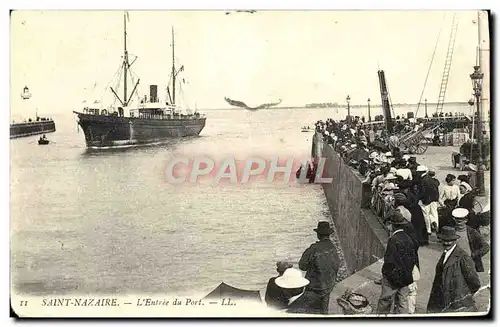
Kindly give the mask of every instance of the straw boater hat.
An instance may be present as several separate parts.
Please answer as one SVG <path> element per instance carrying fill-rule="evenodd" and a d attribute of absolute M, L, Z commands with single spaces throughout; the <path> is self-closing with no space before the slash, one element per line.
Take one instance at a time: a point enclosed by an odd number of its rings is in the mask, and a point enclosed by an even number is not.
<path fill-rule="evenodd" d="M 470 211 L 464 208 L 457 208 L 452 211 L 452 216 L 457 219 L 466 219 Z"/>
<path fill-rule="evenodd" d="M 437 234 L 438 239 L 446 241 L 452 241 L 456 240 L 461 237 L 460 236 L 456 234 L 456 229 L 453 227 L 447 226 L 443 226 L 440 234 Z"/>
<path fill-rule="evenodd" d="M 384 191 L 390 191 L 400 189 L 393 183 L 387 183 L 384 188 Z"/>
<path fill-rule="evenodd" d="M 392 173 L 388 173 L 386 177 L 384 179 L 385 181 L 390 180 L 394 180 L 398 178 Z"/>
<path fill-rule="evenodd" d="M 423 165 L 419 165 L 416 170 L 418 172 L 427 172 L 428 170 L 428 168 L 427 167 Z"/>
<path fill-rule="evenodd" d="M 293 268 L 288 268 L 283 274 L 283 275 L 275 279 L 276 285 L 282 288 L 287 289 L 293 289 L 300 288 L 304 287 L 310 283 L 308 279 L 304 278 L 300 270 Z"/>
<path fill-rule="evenodd" d="M 313 230 L 319 234 L 324 235 L 329 235 L 333 233 L 334 231 L 331 227 L 329 222 L 327 221 L 319 221 L 318 224 L 317 228 L 313 229 Z"/>

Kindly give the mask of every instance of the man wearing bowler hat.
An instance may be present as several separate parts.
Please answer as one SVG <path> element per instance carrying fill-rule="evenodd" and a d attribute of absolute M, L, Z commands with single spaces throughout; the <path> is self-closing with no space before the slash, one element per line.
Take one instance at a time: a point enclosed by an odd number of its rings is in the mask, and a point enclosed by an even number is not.
<path fill-rule="evenodd" d="M 330 239 L 330 235 L 334 232 L 328 221 L 319 221 L 317 228 L 313 230 L 317 233 L 318 241 L 305 250 L 299 262 L 299 268 L 307 273 L 305 277 L 311 282 L 307 285 L 306 290 L 316 293 L 321 299 L 321 314 L 328 314 L 328 310 L 330 294 L 334 286 L 339 267 L 340 261 L 334 245 Z"/>
<path fill-rule="evenodd" d="M 461 237 L 457 235 L 455 228 L 448 226 L 443 226 L 441 233 L 437 235 L 445 249 L 439 260 L 436 267 L 435 275 L 427 307 L 427 313 L 462 312 L 474 312 L 478 310 L 475 305 L 474 294 L 480 289 L 480 281 L 473 261 L 470 255 L 457 245 L 457 240 Z"/>

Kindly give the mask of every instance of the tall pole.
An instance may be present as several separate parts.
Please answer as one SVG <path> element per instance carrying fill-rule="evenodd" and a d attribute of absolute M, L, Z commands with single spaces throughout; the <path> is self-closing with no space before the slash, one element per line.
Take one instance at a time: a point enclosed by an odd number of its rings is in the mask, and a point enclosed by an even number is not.
<path fill-rule="evenodd" d="M 425 118 L 428 118 L 427 103 L 427 99 L 425 99 Z"/>
<path fill-rule="evenodd" d="M 347 103 L 347 104 L 348 115 L 347 120 L 349 124 L 351 122 L 350 107 L 350 96 L 348 95 L 346 99 Z"/>
<path fill-rule="evenodd" d="M 481 115 L 478 119 L 482 125 L 482 134 L 488 138 L 490 138 L 490 122 L 489 118 L 490 108 L 490 55 L 489 25 L 488 14 L 486 11 L 478 11 L 478 30 L 479 52 L 479 66 L 481 67 L 481 71 L 484 75 L 482 85 L 481 100 L 480 98 L 481 106 Z"/>
<path fill-rule="evenodd" d="M 173 92 L 172 97 L 172 105 L 175 105 L 176 89 L 176 83 L 175 78 L 176 80 L 175 61 L 175 47 L 174 34 L 174 30 L 172 26 L 172 88 Z"/>
<path fill-rule="evenodd" d="M 483 197 L 485 194 L 483 155 L 483 125 L 478 118 L 477 132 L 478 138 L 477 142 L 478 146 L 478 155 L 476 177 L 476 184 L 479 190 L 478 195 Z M 480 103 L 482 88 L 481 83 L 484 76 L 481 71 L 479 66 L 474 66 L 474 73 L 470 75 L 473 83 L 474 94 L 476 99 L 476 102 L 478 117 L 481 117 L 481 101 Z"/>
<path fill-rule="evenodd" d="M 124 16 L 124 60 L 123 64 L 124 72 L 124 88 L 123 105 L 126 107 L 128 105 L 127 92 L 127 81 L 128 65 L 128 61 L 127 40 L 127 14 L 125 11 Z"/>
<path fill-rule="evenodd" d="M 484 174 L 483 163 L 483 132 L 482 123 L 478 118 L 477 134 L 478 132 L 478 157 L 477 166 L 476 179 L 476 183 L 479 189 L 478 196 L 484 196 L 485 194 Z M 481 117 L 480 99 L 481 93 L 477 91 L 476 96 L 476 100 L 478 116 Z"/>
<path fill-rule="evenodd" d="M 369 97 L 367 101 L 368 103 L 368 121 L 371 122 L 371 112 L 370 103 L 371 101 Z"/>

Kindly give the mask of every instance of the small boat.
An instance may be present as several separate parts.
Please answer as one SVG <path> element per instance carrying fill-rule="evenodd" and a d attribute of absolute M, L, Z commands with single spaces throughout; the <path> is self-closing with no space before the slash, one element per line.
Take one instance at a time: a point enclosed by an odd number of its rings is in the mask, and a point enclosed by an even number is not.
<path fill-rule="evenodd" d="M 45 145 L 49 144 L 49 140 L 47 138 L 46 140 L 45 134 L 42 138 L 41 136 L 39 140 L 38 139 L 38 144 L 41 145 Z"/>
<path fill-rule="evenodd" d="M 305 126 L 301 128 L 301 132 L 311 132 L 314 130 L 309 127 L 310 126 L 305 127 Z"/>

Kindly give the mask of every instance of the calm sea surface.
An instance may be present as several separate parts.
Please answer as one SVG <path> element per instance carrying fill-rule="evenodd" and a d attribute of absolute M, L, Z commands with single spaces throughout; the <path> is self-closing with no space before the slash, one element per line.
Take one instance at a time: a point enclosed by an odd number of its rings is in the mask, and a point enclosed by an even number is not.
<path fill-rule="evenodd" d="M 70 293 L 179 294 L 207 292 L 223 281 L 236 287 L 263 290 L 269 277 L 275 275 L 275 261 L 286 258 L 297 262 L 302 252 L 316 239 L 312 230 L 319 220 L 328 219 L 328 209 L 321 187 L 317 185 L 276 185 L 264 181 L 241 185 L 192 185 L 172 186 L 165 182 L 166 163 L 172 158 L 205 155 L 219 161 L 228 155 L 243 158 L 254 155 L 265 157 L 306 157 L 310 154 L 312 133 L 301 133 L 300 127 L 328 117 L 336 118 L 346 114 L 333 109 L 279 109 L 251 112 L 240 109 L 206 111 L 207 125 L 199 137 L 177 140 L 161 146 L 92 153 L 86 152 L 82 130 L 78 131 L 75 117 L 68 115 L 55 116 L 57 132 L 47 135 L 52 142 L 49 146 L 37 146 L 37 136 L 11 140 L 11 259 L 12 282 L 17 292 L 37 295 Z M 469 106 L 445 107 L 445 111 L 469 111 Z M 352 109 L 352 115 L 367 115 L 366 108 Z M 410 107 L 395 108 L 397 114 L 406 113 Z M 373 108 L 372 116 L 382 113 L 380 108 Z"/>

